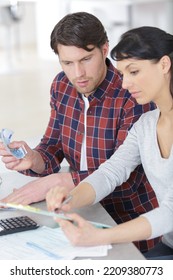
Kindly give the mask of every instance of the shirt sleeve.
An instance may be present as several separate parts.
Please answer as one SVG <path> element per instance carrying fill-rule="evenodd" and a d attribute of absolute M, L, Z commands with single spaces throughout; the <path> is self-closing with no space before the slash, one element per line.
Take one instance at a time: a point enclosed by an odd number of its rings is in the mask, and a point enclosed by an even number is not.
<path fill-rule="evenodd" d="M 137 141 L 136 130 L 134 126 L 129 132 L 124 142 L 118 149 L 111 157 L 111 158 L 102 164 L 100 166 L 98 169 L 85 179 L 82 181 L 91 184 L 96 194 L 96 198 L 94 203 L 98 202 L 108 195 L 113 192 L 116 187 L 120 185 L 128 179 L 132 171 L 140 164 L 141 164 L 141 160 Z"/>
<path fill-rule="evenodd" d="M 170 232 L 173 232 L 173 183 L 172 183 L 167 191 L 167 193 L 165 196 L 164 200 L 160 203 L 159 207 L 152 210 L 146 213 L 141 215 L 142 216 L 143 216 L 148 220 L 150 224 L 152 229 L 152 233 L 149 239 L 150 239 L 166 234 Z"/>

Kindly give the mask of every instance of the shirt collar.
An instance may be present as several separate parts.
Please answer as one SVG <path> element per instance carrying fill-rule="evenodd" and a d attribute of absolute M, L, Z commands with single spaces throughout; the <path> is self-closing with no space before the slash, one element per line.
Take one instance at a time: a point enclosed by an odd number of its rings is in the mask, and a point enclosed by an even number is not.
<path fill-rule="evenodd" d="M 95 92 L 88 97 L 89 102 L 90 102 L 94 99 L 97 99 L 98 101 L 105 97 L 105 95 L 109 92 L 113 82 L 115 78 L 115 74 L 117 77 L 118 72 L 116 68 L 113 65 L 110 60 L 111 59 L 106 58 L 107 72 L 105 79 L 102 82 L 98 87 Z"/>

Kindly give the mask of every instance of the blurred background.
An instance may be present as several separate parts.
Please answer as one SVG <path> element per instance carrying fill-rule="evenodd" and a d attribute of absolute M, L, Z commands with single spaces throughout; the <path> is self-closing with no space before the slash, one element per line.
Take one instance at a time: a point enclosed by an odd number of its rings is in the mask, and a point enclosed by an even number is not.
<path fill-rule="evenodd" d="M 49 117 L 50 110 L 49 103 L 49 93 L 51 83 L 54 77 L 61 69 L 57 57 L 50 48 L 50 33 L 57 22 L 67 13 L 79 11 L 86 11 L 94 14 L 101 20 L 105 27 L 110 41 L 110 49 L 116 44 L 121 34 L 130 28 L 137 27 L 144 25 L 150 25 L 162 28 L 168 32 L 173 33 L 173 24 L 172 20 L 173 10 L 173 0 L 71 0 L 29 0 L 12 1 L 4 0 L 0 0 L 0 130 L 5 127 L 11 129 L 15 132 L 13 138 L 17 140 L 30 140 L 32 144 L 38 142 L 45 130 Z"/>

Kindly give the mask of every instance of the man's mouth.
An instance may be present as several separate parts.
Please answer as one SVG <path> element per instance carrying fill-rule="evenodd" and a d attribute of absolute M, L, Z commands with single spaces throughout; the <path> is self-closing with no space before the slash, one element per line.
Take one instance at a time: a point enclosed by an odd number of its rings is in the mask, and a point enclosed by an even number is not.
<path fill-rule="evenodd" d="M 81 81 L 77 81 L 76 84 L 80 87 L 86 87 L 87 86 L 89 81 L 88 80 L 85 80 Z"/>

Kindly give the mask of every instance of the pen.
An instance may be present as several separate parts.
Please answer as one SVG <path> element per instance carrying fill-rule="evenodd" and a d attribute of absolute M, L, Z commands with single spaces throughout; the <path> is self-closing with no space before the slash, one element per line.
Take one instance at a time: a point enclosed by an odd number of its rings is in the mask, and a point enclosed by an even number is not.
<path fill-rule="evenodd" d="M 68 203 L 72 198 L 72 195 L 68 195 L 66 199 L 62 202 L 62 205 L 64 205 Z"/>
<path fill-rule="evenodd" d="M 63 201 L 61 205 L 62 206 L 66 204 L 72 199 L 72 195 L 68 195 L 66 199 L 64 200 Z M 55 210 L 55 212 L 60 210 L 58 209 L 60 208 L 55 208 L 54 212 Z"/>
<path fill-rule="evenodd" d="M 56 259 L 62 259 L 62 257 L 60 257 L 60 256 L 53 253 L 48 250 L 43 248 L 37 244 L 33 242 L 26 242 L 27 246 L 28 246 L 37 250 L 41 252 L 51 258 Z"/>

